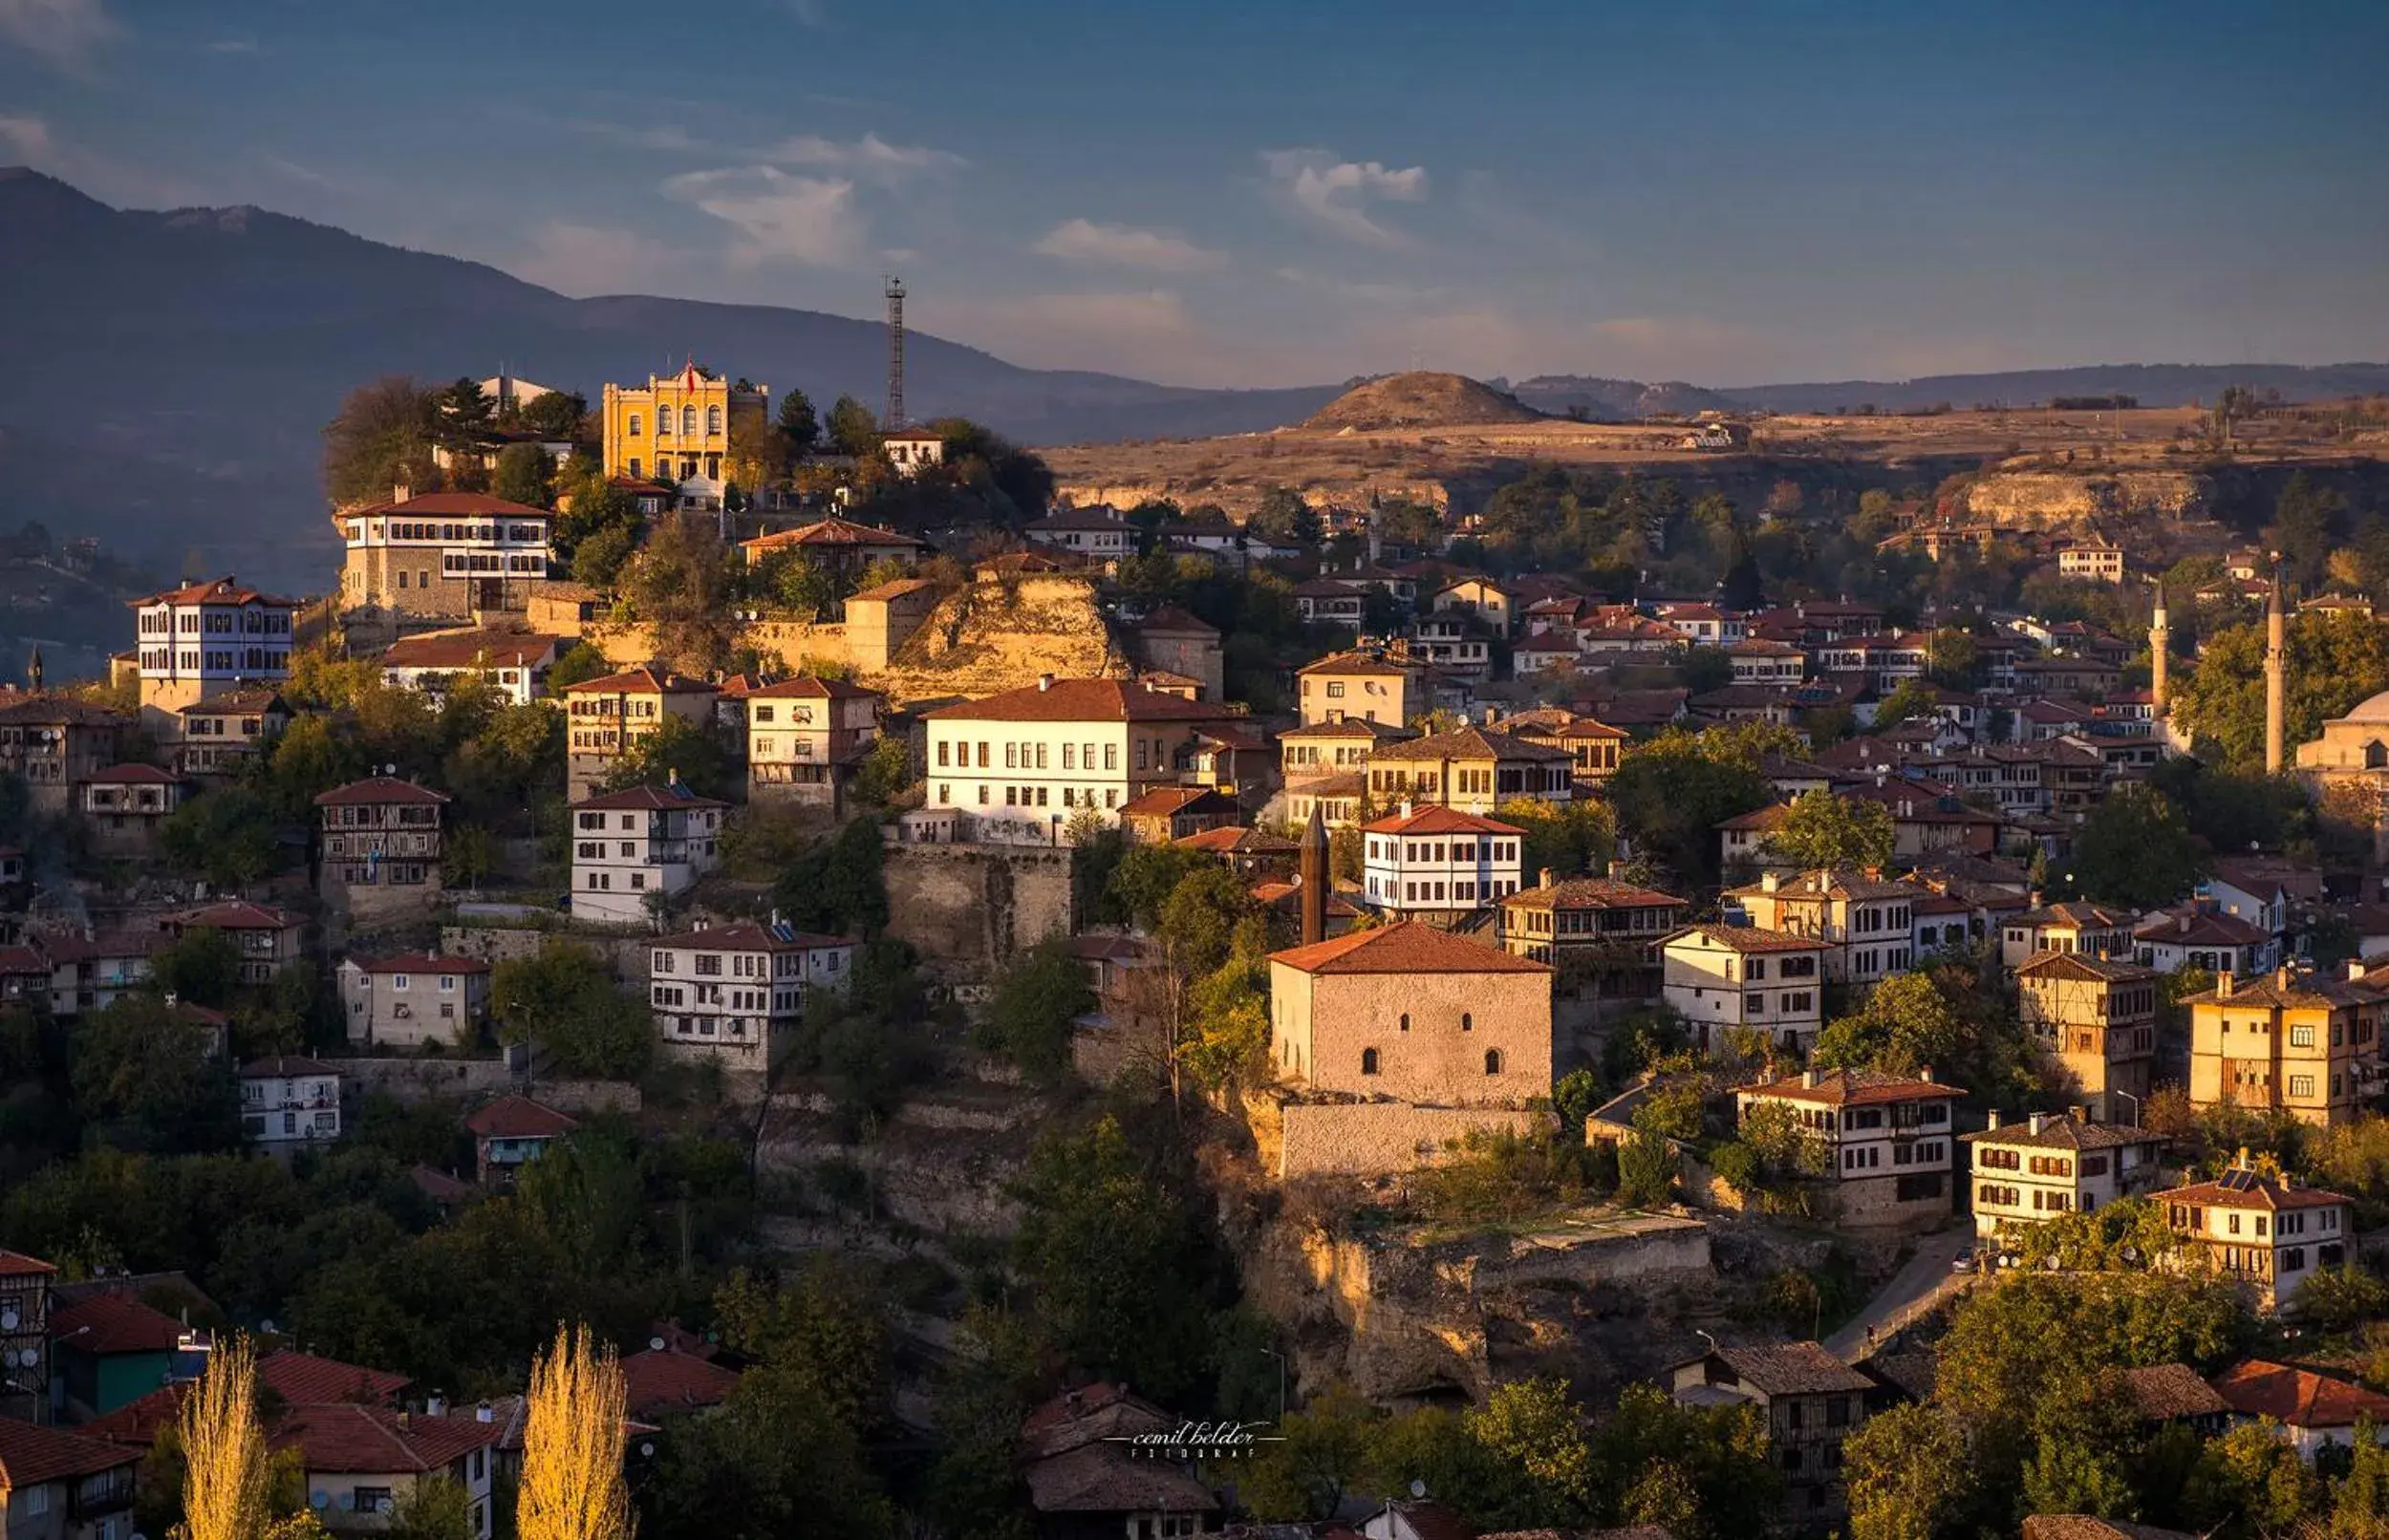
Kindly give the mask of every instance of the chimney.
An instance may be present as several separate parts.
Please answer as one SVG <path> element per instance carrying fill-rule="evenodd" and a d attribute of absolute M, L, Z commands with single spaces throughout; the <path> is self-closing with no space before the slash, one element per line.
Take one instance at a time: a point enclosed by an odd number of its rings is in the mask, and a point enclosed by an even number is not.
<path fill-rule="evenodd" d="M 2037 1135 L 2041 1133 L 2046 1125 L 2046 1115 L 2036 1111 L 2030 1114 L 2029 1121 L 2029 1132 L 2034 1135 Z"/>
<path fill-rule="evenodd" d="M 2177 924 L 2177 931 L 2181 934 L 2186 934 L 2191 930 L 2192 916 L 2186 913 L 2178 917 Z"/>
<path fill-rule="evenodd" d="M 2275 971 L 2274 982 L 2277 989 L 2287 990 L 2291 984 L 2292 969 L 2285 963 L 2278 966 Z"/>
<path fill-rule="evenodd" d="M 1918 1079 L 1926 1083 L 1937 1083 L 1934 1069 L 1928 1065 L 1920 1069 Z"/>
<path fill-rule="evenodd" d="M 2077 1102 L 2070 1107 L 2069 1112 L 2073 1121 L 2079 1123 L 2088 1122 L 2088 1109 L 2086 1105 Z"/>
<path fill-rule="evenodd" d="M 1539 867 L 1539 887 L 1547 889 L 1553 886 L 1553 872 L 1551 867 Z"/>
<path fill-rule="evenodd" d="M 1055 676 L 1049 673 L 1039 675 L 1038 687 L 1041 693 L 1047 692 L 1052 688 L 1055 681 Z"/>
<path fill-rule="evenodd" d="M 397 1422 L 398 1429 L 403 1432 L 411 1429 L 411 1414 L 408 1410 L 400 1409 L 397 1414 Z"/>
<path fill-rule="evenodd" d="M 434 1390 L 426 1400 L 425 1414 L 430 1417 L 438 1418 L 446 1415 L 447 1403 L 442 1392 Z"/>
<path fill-rule="evenodd" d="M 1987 1114 L 1987 1131 L 1997 1131 L 2001 1125 L 2001 1114 L 1995 1107 L 1989 1110 Z"/>
<path fill-rule="evenodd" d="M 488 1401 L 484 1401 L 478 1403 L 476 1410 L 476 1421 L 483 1423 L 489 1423 L 494 1422 L 494 1410 Z"/>
<path fill-rule="evenodd" d="M 2041 889 L 2035 888 L 2028 890 L 2027 899 L 2027 906 L 2029 910 L 2037 910 L 2043 908 L 2043 893 Z"/>
<path fill-rule="evenodd" d="M 1821 1082 L 1823 1071 L 1810 1067 L 1802 1072 L 1801 1084 L 1806 1088 L 1817 1088 Z"/>
<path fill-rule="evenodd" d="M 1777 892 L 1779 886 L 1779 874 L 1772 869 L 1762 873 L 1760 885 L 1763 892 L 1770 893 Z"/>
<path fill-rule="evenodd" d="M 2347 976 L 2352 981 L 2361 981 L 2368 971 L 2367 960 L 2361 957 L 2349 958 L 2347 965 Z"/>
<path fill-rule="evenodd" d="M 2233 995 L 2234 975 L 2230 970 L 2227 969 L 2217 973 L 2214 993 L 2218 998 L 2228 998 Z"/>

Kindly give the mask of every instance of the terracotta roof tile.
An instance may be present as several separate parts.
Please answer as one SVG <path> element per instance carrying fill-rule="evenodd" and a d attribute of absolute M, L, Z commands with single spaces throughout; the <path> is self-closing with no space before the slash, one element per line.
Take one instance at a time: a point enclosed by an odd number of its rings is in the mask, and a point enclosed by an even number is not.
<path fill-rule="evenodd" d="M 1803 1077 L 1793 1077 L 1767 1082 L 1756 1082 L 1735 1087 L 1736 1093 L 1829 1105 L 1850 1105 L 1956 1098 L 1962 1094 L 1956 1086 L 1935 1080 L 1861 1070 L 1837 1069 L 1815 1072 L 1819 1083 L 1809 1086 Z"/>
<path fill-rule="evenodd" d="M 58 1348 L 97 1355 L 172 1352 L 185 1330 L 180 1321 L 126 1294 L 97 1294 L 77 1300 L 54 1302 L 50 1314 L 50 1334 Z"/>
<path fill-rule="evenodd" d="M 558 1137 L 579 1126 L 574 1119 L 517 1094 L 510 1093 L 500 1097 L 465 1119 L 465 1127 L 478 1137 L 512 1139 Z"/>
<path fill-rule="evenodd" d="M 643 1417 L 721 1404 L 736 1387 L 741 1378 L 737 1372 L 703 1358 L 668 1348 L 638 1351 L 620 1360 L 626 1387 L 626 1409 L 633 1417 Z"/>
<path fill-rule="evenodd" d="M 721 808 L 728 806 L 726 802 L 697 795 L 680 782 L 668 787 L 645 785 L 592 796 L 571 804 L 572 810 L 623 811 Z"/>
<path fill-rule="evenodd" d="M 446 794 L 410 781 L 392 777 L 371 777 L 319 793 L 313 801 L 316 806 L 383 804 L 419 805 L 440 805 L 451 801 Z"/>
<path fill-rule="evenodd" d="M 1151 690 L 1132 681 L 1099 678 L 1057 679 L 1049 685 L 1033 685 L 927 712 L 925 717 L 931 720 L 979 721 L 1205 721 L 1230 715 L 1219 705 L 1191 701 L 1179 695 Z"/>
<path fill-rule="evenodd" d="M 372 1474 L 440 1471 L 474 1449 L 488 1447 L 499 1440 L 499 1424 L 447 1417 L 414 1416 L 393 1409 L 344 1403 L 294 1404 L 269 1432 L 269 1443 L 277 1449 L 297 1448 L 308 1472 Z"/>
<path fill-rule="evenodd" d="M 2322 1188 L 2290 1185 L 2243 1167 L 2233 1167 L 2211 1181 L 2192 1184 L 2152 1194 L 2152 1202 L 2224 1208 L 2279 1210 L 2350 1205 L 2349 1197 Z"/>
<path fill-rule="evenodd" d="M 715 687 L 709 683 L 651 667 L 640 667 L 566 686 L 564 695 L 653 694 L 716 694 Z"/>
<path fill-rule="evenodd" d="M 1363 825 L 1365 832 L 1408 835 L 1466 834 L 1521 835 L 1524 831 L 1515 826 L 1442 805 L 1432 805 L 1406 815 L 1398 814 L 1377 820 Z"/>
<path fill-rule="evenodd" d="M 2389 1423 L 2389 1397 L 2304 1368 L 2260 1359 L 2250 1359 L 2227 1370 L 2211 1382 L 2216 1393 L 2235 1412 L 2248 1417 L 2269 1417 L 2285 1425 L 2304 1430 L 2351 1426 L 2364 1417 L 2378 1423 Z"/>
<path fill-rule="evenodd" d="M 77 1435 L 11 1418 L 0 1419 L 0 1487 L 10 1491 L 91 1475 L 140 1462 L 143 1452 L 99 1439 Z"/>
<path fill-rule="evenodd" d="M 1353 932 L 1345 936 L 1271 953 L 1271 960 L 1311 974 L 1409 973 L 1551 973 L 1549 967 L 1419 923 L 1400 923 Z"/>

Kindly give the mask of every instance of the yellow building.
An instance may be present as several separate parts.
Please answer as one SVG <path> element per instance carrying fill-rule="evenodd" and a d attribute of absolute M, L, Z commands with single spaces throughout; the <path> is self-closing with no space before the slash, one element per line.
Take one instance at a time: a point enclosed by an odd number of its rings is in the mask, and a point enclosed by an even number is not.
<path fill-rule="evenodd" d="M 2258 1113 L 2284 1111 L 2314 1126 L 2335 1126 L 2354 1121 L 2374 1092 L 2379 1064 L 2378 1022 L 2385 996 L 2370 984 L 2284 969 L 2249 981 L 2222 972 L 2213 990 L 2185 997 L 2191 1016 L 2190 1105 L 2203 1111 L 2227 1102 Z"/>
<path fill-rule="evenodd" d="M 670 481 L 680 487 L 683 504 L 718 508 L 726 481 L 752 482 L 753 470 L 741 477 L 730 457 L 734 434 L 743 445 L 750 432 L 759 432 L 767 423 L 768 387 L 726 380 L 690 362 L 676 376 L 651 376 L 644 387 L 606 384 L 602 401 L 604 466 L 608 475 Z"/>

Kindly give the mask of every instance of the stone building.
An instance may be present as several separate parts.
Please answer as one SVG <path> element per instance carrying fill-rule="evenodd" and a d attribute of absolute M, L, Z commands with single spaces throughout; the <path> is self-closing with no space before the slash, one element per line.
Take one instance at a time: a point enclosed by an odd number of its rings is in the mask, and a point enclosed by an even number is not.
<path fill-rule="evenodd" d="M 550 511 L 476 492 L 439 492 L 401 498 L 334 516 L 346 546 L 339 597 L 343 610 L 371 610 L 387 618 L 464 620 L 477 615 L 526 611 L 529 598 L 549 582 L 553 567 Z"/>
<path fill-rule="evenodd" d="M 1130 651 L 1140 667 L 1183 675 L 1200 682 L 1200 700 L 1218 701 L 1225 697 L 1221 635 L 1216 629 L 1178 606 L 1165 605 L 1150 612 L 1130 629 Z"/>
<path fill-rule="evenodd" d="M 23 778 L 32 808 L 52 815 L 66 813 L 79 802 L 81 787 L 97 773 L 119 761 L 119 737 L 131 720 L 118 713 L 65 696 L 36 693 L 25 695 L 0 693 L 0 771 Z"/>
<path fill-rule="evenodd" d="M 1444 1107 L 1517 1104 L 1551 1093 L 1553 1058 L 1550 968 L 1418 923 L 1396 923 L 1270 955 L 1273 1054 L 1281 1072 L 1312 1089 Z"/>

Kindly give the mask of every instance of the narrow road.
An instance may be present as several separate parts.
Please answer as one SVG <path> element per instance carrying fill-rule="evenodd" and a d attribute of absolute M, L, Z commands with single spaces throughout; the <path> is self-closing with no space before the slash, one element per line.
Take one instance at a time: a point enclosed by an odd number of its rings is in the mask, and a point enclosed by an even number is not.
<path fill-rule="evenodd" d="M 1970 1286 L 1973 1274 L 1952 1273 L 1955 1256 L 1973 1246 L 1975 1237 L 1969 1223 L 1963 1223 L 1920 1238 L 1912 1257 L 1892 1276 L 1860 1313 L 1823 1343 L 1826 1350 L 1845 1362 L 1856 1362 L 1869 1354 L 1868 1330 L 1872 1327 L 1884 1337 L 1926 1305 Z"/>

